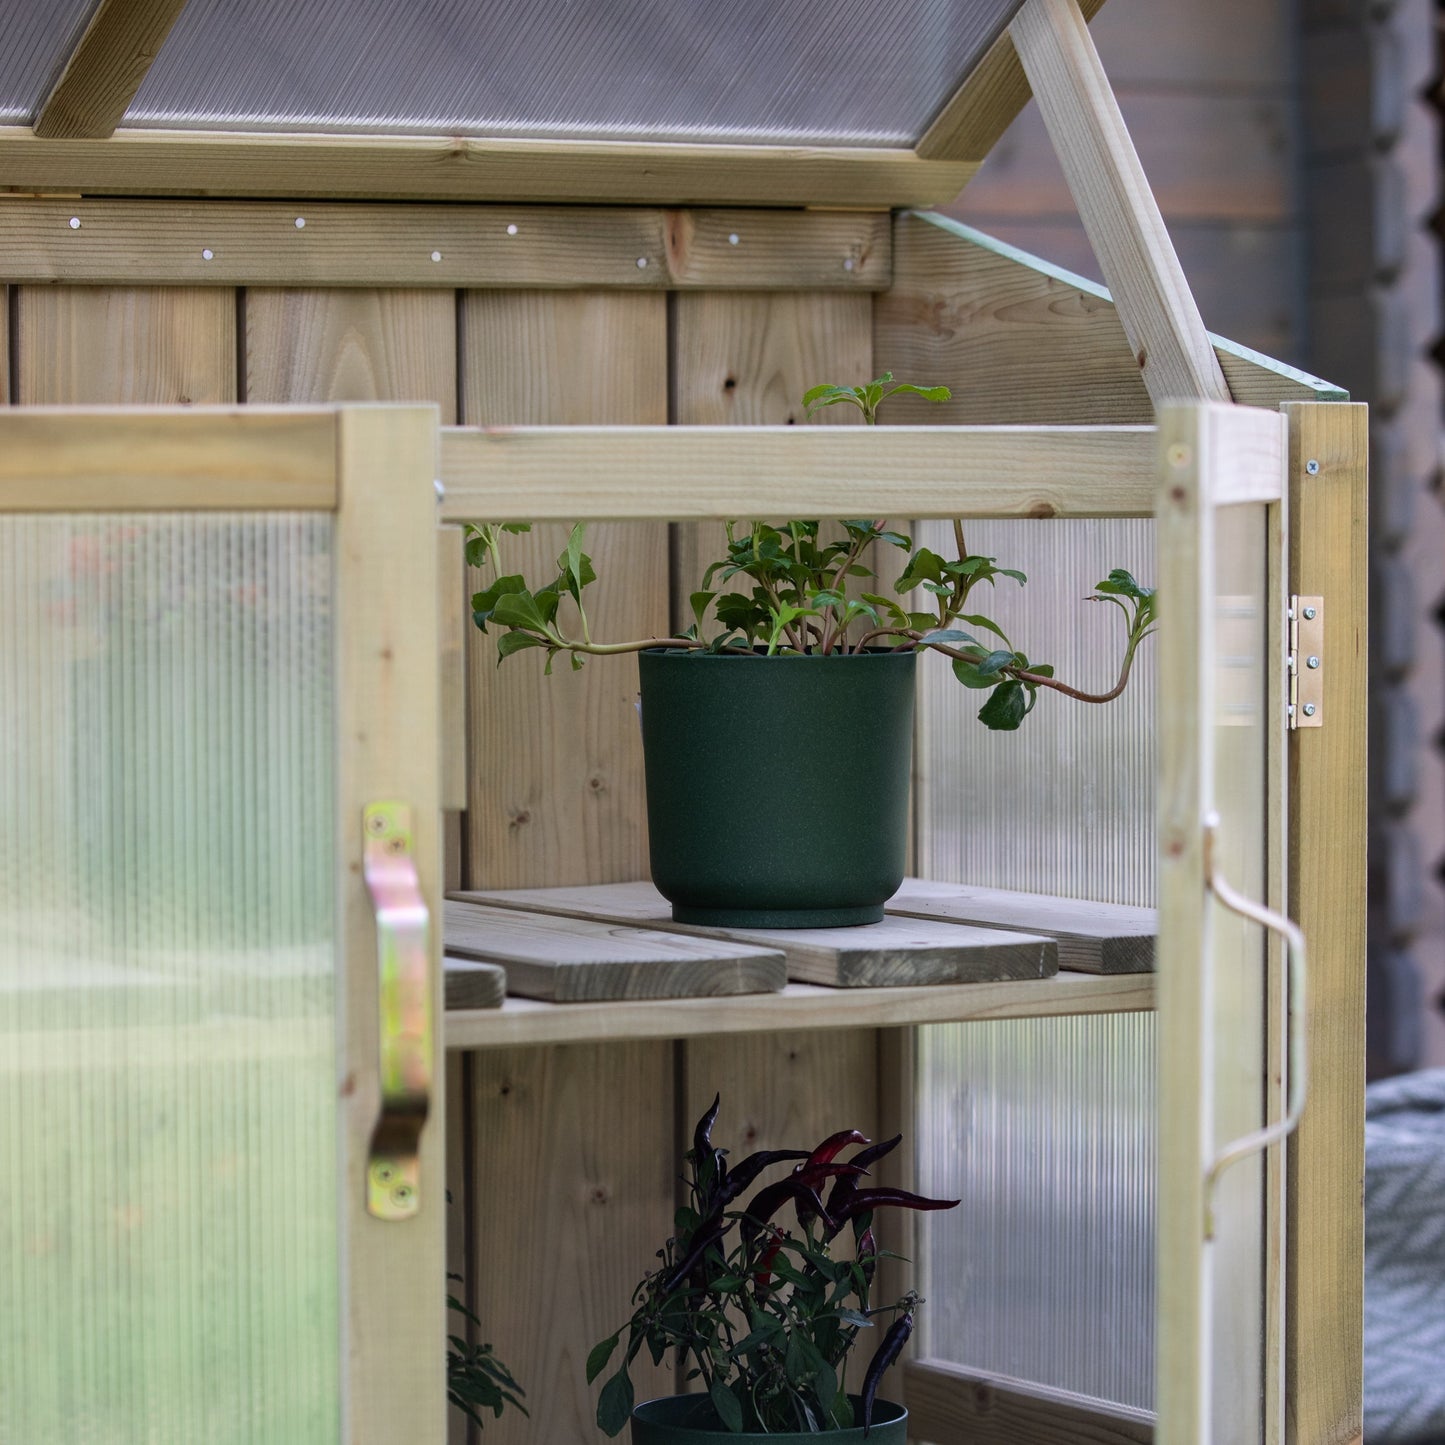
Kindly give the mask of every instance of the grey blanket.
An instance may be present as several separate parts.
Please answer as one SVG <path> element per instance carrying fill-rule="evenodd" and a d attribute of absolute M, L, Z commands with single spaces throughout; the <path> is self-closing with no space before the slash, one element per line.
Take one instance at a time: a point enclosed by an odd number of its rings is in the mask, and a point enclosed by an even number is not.
<path fill-rule="evenodd" d="M 1366 1217 L 1364 1335 L 1365 1445 L 1445 1445 L 1445 1068 L 1388 1079 L 1368 1086 L 1366 1097 Z"/>

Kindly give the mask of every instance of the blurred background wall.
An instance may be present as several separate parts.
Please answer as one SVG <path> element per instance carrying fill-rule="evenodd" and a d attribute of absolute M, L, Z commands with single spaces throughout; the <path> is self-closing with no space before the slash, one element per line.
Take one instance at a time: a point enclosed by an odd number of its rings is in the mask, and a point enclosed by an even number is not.
<path fill-rule="evenodd" d="M 1445 1062 L 1445 533 L 1440 471 L 1442 425 L 1440 194 L 1440 31 L 1445 0 L 1110 0 L 1091 28 L 1209 329 L 1339 383 L 1372 407 L 1371 748 L 1369 1054 L 1372 1075 Z M 1037 111 L 1029 105 L 950 213 L 986 231 L 1098 280 L 1100 276 Z M 1341 617 L 1353 603 L 1329 598 L 1329 615 Z"/>

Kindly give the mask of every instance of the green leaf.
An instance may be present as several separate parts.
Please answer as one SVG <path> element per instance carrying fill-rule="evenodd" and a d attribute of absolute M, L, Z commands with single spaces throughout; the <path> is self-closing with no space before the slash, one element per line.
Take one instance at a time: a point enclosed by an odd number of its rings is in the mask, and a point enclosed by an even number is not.
<path fill-rule="evenodd" d="M 723 1424 L 731 1433 L 741 1433 L 743 1428 L 743 1415 L 742 1408 L 736 1397 L 720 1380 L 714 1379 L 708 1392 L 714 1408 Z"/>
<path fill-rule="evenodd" d="M 1012 578 L 1018 582 L 1021 586 L 1026 584 L 1027 580 L 1027 575 L 1017 569 L 1003 568 L 997 569 L 999 574 Z"/>
<path fill-rule="evenodd" d="M 529 522 L 505 522 L 500 524 L 501 530 L 509 534 L 516 535 L 529 534 L 533 525 Z"/>
<path fill-rule="evenodd" d="M 620 1331 L 595 1345 L 589 1354 L 586 1363 L 586 1384 L 591 1385 L 608 1363 L 620 1339 Z"/>
<path fill-rule="evenodd" d="M 585 523 L 579 522 L 574 525 L 570 533 L 565 553 L 567 568 L 573 578 L 581 578 L 582 541 L 585 530 Z"/>
<path fill-rule="evenodd" d="M 996 679 L 981 675 L 978 671 L 976 662 L 963 659 L 953 659 L 952 666 L 955 677 L 966 687 L 977 689 L 986 689 L 995 685 Z"/>
<path fill-rule="evenodd" d="M 712 591 L 700 590 L 690 594 L 689 600 L 690 606 L 699 626 L 702 624 L 707 606 L 712 600 L 716 594 Z"/>
<path fill-rule="evenodd" d="M 1004 642 L 1006 646 L 1012 649 L 1012 644 L 1001 628 L 989 618 L 980 614 L 959 614 L 959 620 L 974 626 L 982 628 L 992 633 Z"/>
<path fill-rule="evenodd" d="M 891 388 L 886 394 L 890 396 L 901 393 L 914 394 L 932 402 L 942 402 L 951 399 L 951 390 L 946 386 L 921 387 L 908 383 L 903 383 Z"/>
<path fill-rule="evenodd" d="M 969 634 L 960 630 L 959 629 L 937 629 L 927 632 L 920 640 L 920 645 L 934 643 L 947 643 L 962 642 L 976 645 L 976 639 Z"/>
<path fill-rule="evenodd" d="M 471 600 L 474 621 L 482 631 L 486 631 L 486 623 L 490 620 L 499 601 L 505 596 L 526 591 L 525 579 L 518 573 L 497 578 L 488 588 L 473 595 Z"/>
<path fill-rule="evenodd" d="M 1015 680 L 1011 679 L 998 685 L 979 713 L 978 718 L 989 730 L 1006 731 L 1016 730 L 1029 709 L 1029 700 L 1022 684 Z"/>
<path fill-rule="evenodd" d="M 545 632 L 547 624 L 534 598 L 526 590 L 511 591 L 498 600 L 492 612 L 492 620 L 503 626 L 524 628 L 539 632 Z"/>
<path fill-rule="evenodd" d="M 990 677 L 996 675 L 1003 667 L 1016 664 L 1019 656 L 1012 651 L 998 650 L 990 653 L 977 663 L 977 671 L 981 677 Z"/>
<path fill-rule="evenodd" d="M 628 1424 L 634 1402 L 634 1389 L 625 1367 L 607 1381 L 599 1397 L 596 1419 L 599 1427 L 609 1436 L 617 1436 Z"/>
<path fill-rule="evenodd" d="M 498 665 L 505 658 L 525 649 L 548 646 L 546 640 L 526 631 L 514 630 L 499 637 L 497 645 L 498 655 Z"/>

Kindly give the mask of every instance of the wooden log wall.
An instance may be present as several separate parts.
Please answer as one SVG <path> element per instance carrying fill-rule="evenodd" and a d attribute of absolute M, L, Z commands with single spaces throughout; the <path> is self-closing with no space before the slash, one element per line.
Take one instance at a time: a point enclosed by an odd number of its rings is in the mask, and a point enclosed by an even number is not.
<path fill-rule="evenodd" d="M 872 295 L 839 266 L 837 290 L 601 290 L 10 286 L 0 348 L 1 398 L 28 405 L 412 400 L 436 403 L 444 423 L 801 423 L 800 393 L 820 378 L 852 383 L 872 377 Z M 531 1416 L 488 1424 L 487 1444 L 600 1442 L 583 1373 L 587 1349 L 625 1319 L 632 1288 L 672 1225 L 682 1132 L 718 1090 L 723 1093 L 719 1140 L 736 1151 L 810 1143 L 841 1127 L 879 1130 L 879 1034 L 872 1030 L 492 1051 L 449 1057 L 446 1078 L 450 1262 L 489 1339 L 527 1387 Z M 449 870 L 468 887 L 607 882 L 646 874 L 635 661 L 621 658 L 543 679 L 539 660 L 522 656 L 498 672 L 485 638 L 468 629 L 469 805 Z M 691 589 L 697 538 L 661 524 L 594 527 L 587 542 L 602 575 L 594 627 L 618 636 L 668 626 L 669 595 Z M 518 568 L 539 570 L 561 550 L 557 528 L 511 542 Z M 636 1371 L 638 1391 L 667 1392 L 670 1374 Z M 476 1433 L 454 1415 L 452 1445 Z M 879 218 L 859 216 L 847 225 L 870 233 Z"/>

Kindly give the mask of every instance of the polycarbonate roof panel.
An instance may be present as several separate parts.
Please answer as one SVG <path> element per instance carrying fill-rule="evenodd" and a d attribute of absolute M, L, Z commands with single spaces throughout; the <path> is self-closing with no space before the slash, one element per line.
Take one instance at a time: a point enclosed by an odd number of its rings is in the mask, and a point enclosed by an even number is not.
<path fill-rule="evenodd" d="M 894 146 L 911 144 L 1017 9 L 1021 0 L 730 0 L 223 0 L 189 0 L 123 123 L 151 127 L 407 132 L 526 137 Z"/>
<path fill-rule="evenodd" d="M 15 0 L 0 0 L 0 124 L 29 124 L 55 81 L 99 0 Z"/>

